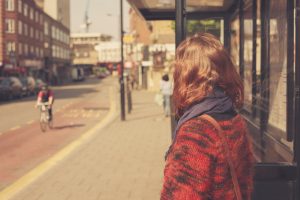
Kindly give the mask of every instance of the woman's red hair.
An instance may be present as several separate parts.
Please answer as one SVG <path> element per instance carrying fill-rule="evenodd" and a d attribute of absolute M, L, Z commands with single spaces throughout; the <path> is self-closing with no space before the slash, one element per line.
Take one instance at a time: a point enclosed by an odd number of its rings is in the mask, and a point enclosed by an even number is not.
<path fill-rule="evenodd" d="M 212 91 L 215 86 L 221 87 L 232 100 L 236 108 L 243 106 L 244 94 L 242 81 L 228 53 L 224 48 L 220 41 L 214 36 L 208 33 L 200 33 L 186 39 L 180 44 L 176 50 L 176 56 L 174 76 L 174 83 L 173 100 L 177 115 L 181 116 L 184 110 L 194 103 L 200 101 L 208 95 Z"/>

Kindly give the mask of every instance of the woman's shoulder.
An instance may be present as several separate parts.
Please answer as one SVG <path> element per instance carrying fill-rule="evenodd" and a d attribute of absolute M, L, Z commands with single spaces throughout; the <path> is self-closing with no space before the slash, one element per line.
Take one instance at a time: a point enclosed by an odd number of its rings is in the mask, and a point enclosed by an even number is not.
<path fill-rule="evenodd" d="M 204 118 L 200 116 L 198 116 L 187 121 L 182 124 L 178 131 L 179 134 L 196 134 L 211 138 L 213 140 L 219 140 L 219 136 L 217 127 L 214 126 L 211 122 Z M 241 129 L 239 130 L 245 129 L 245 123 L 242 117 L 238 114 L 237 115 L 230 119 L 226 120 L 216 120 L 219 124 L 223 130 L 229 131 L 236 128 Z"/>
<path fill-rule="evenodd" d="M 182 124 L 178 131 L 178 135 L 184 136 L 187 137 L 194 137 L 207 138 L 210 142 L 215 143 L 217 139 L 218 135 L 218 131 L 211 123 L 199 116 L 200 117 L 193 118 L 187 121 Z"/>

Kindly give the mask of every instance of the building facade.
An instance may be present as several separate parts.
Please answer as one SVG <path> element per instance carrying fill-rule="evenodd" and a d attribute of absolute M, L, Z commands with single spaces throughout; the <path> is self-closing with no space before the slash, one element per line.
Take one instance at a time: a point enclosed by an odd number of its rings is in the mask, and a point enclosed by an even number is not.
<path fill-rule="evenodd" d="M 173 28 L 172 21 L 147 21 L 138 14 L 136 12 L 134 9 L 131 9 L 129 13 L 130 22 L 129 26 L 130 28 L 130 33 L 133 38 L 132 42 L 127 44 L 130 50 L 126 49 L 126 50 L 132 59 L 136 62 L 138 66 L 136 74 L 138 74 L 138 81 L 141 87 L 146 88 L 153 90 L 158 90 L 160 81 L 162 74 L 167 73 L 171 73 L 171 63 L 174 59 L 175 55 L 175 33 Z"/>
<path fill-rule="evenodd" d="M 96 50 L 96 46 L 105 41 L 109 41 L 113 38 L 112 37 L 107 35 L 103 35 L 99 33 L 75 33 L 71 34 L 71 38 L 72 60 L 72 65 L 75 67 L 82 67 L 84 68 L 86 73 L 88 74 L 92 72 L 92 68 L 96 66 L 98 63 L 98 51 Z"/>
<path fill-rule="evenodd" d="M 49 82 L 52 82 L 52 71 L 55 71 L 55 63 L 60 63 L 57 65 L 67 67 L 70 62 L 69 33 L 70 34 L 69 29 L 45 13 L 41 8 L 36 5 L 35 1 L 31 0 L 4 0 L 0 2 L 0 9 L 1 20 L 0 27 L 1 31 L 0 36 L 0 62 L 1 66 L 0 71 L 0 76 L 7 76 L 14 75 L 18 76 L 27 75 L 33 76 L 37 78 L 41 78 Z"/>
<path fill-rule="evenodd" d="M 40 8 L 41 8 L 49 15 L 54 19 L 59 22 L 60 22 L 66 27 L 69 29 L 70 29 L 70 0 L 35 0 L 35 1 Z"/>

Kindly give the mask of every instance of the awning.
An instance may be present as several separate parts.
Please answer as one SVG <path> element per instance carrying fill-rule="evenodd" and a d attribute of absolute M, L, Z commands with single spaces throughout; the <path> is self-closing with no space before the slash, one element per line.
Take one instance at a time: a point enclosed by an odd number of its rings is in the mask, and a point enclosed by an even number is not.
<path fill-rule="evenodd" d="M 134 9 L 147 20 L 175 20 L 175 0 L 127 0 L 132 7 Z M 196 14 L 209 17 L 211 16 L 220 17 L 225 12 L 229 10 L 233 6 L 237 4 L 238 0 L 186 0 L 187 15 L 198 15 Z"/>

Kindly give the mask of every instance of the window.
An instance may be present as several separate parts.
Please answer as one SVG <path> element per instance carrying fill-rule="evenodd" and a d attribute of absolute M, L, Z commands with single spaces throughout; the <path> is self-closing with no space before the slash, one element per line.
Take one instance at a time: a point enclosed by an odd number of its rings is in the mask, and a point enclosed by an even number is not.
<path fill-rule="evenodd" d="M 23 6 L 24 12 L 24 16 L 26 16 L 27 18 L 28 14 L 28 5 L 24 3 Z"/>
<path fill-rule="evenodd" d="M 36 30 L 35 37 L 35 39 L 39 39 L 39 32 L 40 31 Z"/>
<path fill-rule="evenodd" d="M 37 46 L 35 49 L 35 53 L 37 57 L 41 56 L 39 54 L 39 48 Z"/>
<path fill-rule="evenodd" d="M 33 56 L 34 52 L 34 47 L 32 46 L 30 46 L 30 54 L 32 54 Z"/>
<path fill-rule="evenodd" d="M 52 38 L 56 38 L 55 33 L 56 33 L 55 28 L 56 27 L 52 26 Z"/>
<path fill-rule="evenodd" d="M 34 20 L 34 12 L 33 8 L 28 9 L 30 10 L 30 19 L 33 20 Z"/>
<path fill-rule="evenodd" d="M 16 47 L 15 49 L 15 42 L 11 41 L 8 41 L 6 44 L 6 51 L 7 55 L 12 55 L 15 51 Z"/>
<path fill-rule="evenodd" d="M 24 35 L 27 36 L 28 36 L 28 25 L 26 24 L 24 24 Z"/>
<path fill-rule="evenodd" d="M 5 4 L 7 12 L 8 11 L 14 11 L 14 6 L 15 8 L 14 4 L 14 0 L 5 0 Z"/>
<path fill-rule="evenodd" d="M 18 33 L 21 34 L 22 34 L 22 28 L 23 26 L 22 21 L 18 21 Z"/>
<path fill-rule="evenodd" d="M 52 47 L 52 51 L 53 57 L 56 57 L 56 46 L 54 44 Z"/>
<path fill-rule="evenodd" d="M 28 45 L 26 44 L 24 44 L 24 54 L 27 55 L 28 55 Z"/>
<path fill-rule="evenodd" d="M 47 35 L 49 34 L 49 26 L 47 22 L 44 22 L 44 34 Z"/>
<path fill-rule="evenodd" d="M 22 13 L 22 1 L 20 0 L 18 0 L 18 12 L 21 13 Z"/>
<path fill-rule="evenodd" d="M 42 26 L 44 19 L 43 21 L 43 16 L 44 15 L 40 14 L 40 23 Z"/>
<path fill-rule="evenodd" d="M 22 43 L 19 43 L 18 51 L 19 55 L 22 55 L 23 51 L 22 47 Z"/>
<path fill-rule="evenodd" d="M 57 27 L 56 32 L 57 40 L 60 40 L 60 31 Z"/>
<path fill-rule="evenodd" d="M 275 0 L 271 0 L 270 3 L 270 41 L 270 70 L 269 75 L 270 79 L 269 86 L 270 84 L 269 92 L 270 90 L 269 99 L 269 117 L 268 121 L 269 125 L 278 129 L 286 133 L 286 126 L 287 122 L 286 118 L 287 108 L 287 36 L 287 6 L 287 0 L 283 0 L 279 1 Z"/>
<path fill-rule="evenodd" d="M 13 19 L 7 19 L 5 20 L 6 28 L 6 33 L 15 33 L 15 20 Z"/>
<path fill-rule="evenodd" d="M 36 11 L 35 16 L 35 20 L 38 24 L 39 20 L 39 15 L 38 11 Z"/>
<path fill-rule="evenodd" d="M 34 37 L 34 31 L 33 27 L 30 27 L 30 37 L 34 38 L 32 37 Z"/>

